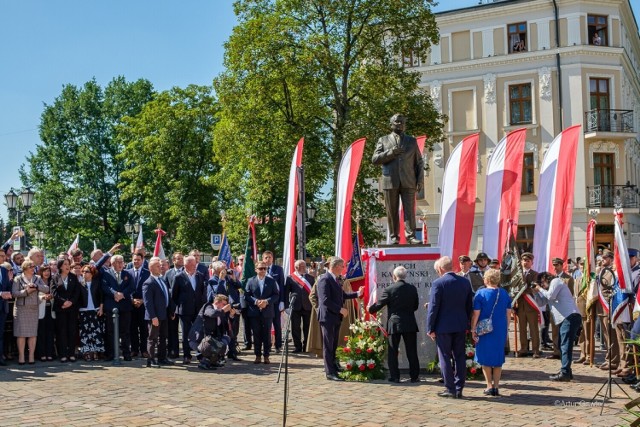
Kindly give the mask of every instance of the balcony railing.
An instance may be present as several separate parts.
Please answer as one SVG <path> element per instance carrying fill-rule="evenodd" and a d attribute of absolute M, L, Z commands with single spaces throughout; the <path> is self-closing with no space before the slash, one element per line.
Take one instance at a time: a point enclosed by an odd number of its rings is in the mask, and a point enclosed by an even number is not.
<path fill-rule="evenodd" d="M 596 109 L 585 112 L 585 132 L 610 132 L 633 133 L 633 110 Z"/>
<path fill-rule="evenodd" d="M 638 208 L 640 205 L 639 201 L 640 197 L 638 193 L 638 187 L 627 182 L 625 185 L 604 185 L 591 187 L 587 187 L 588 193 L 588 208 L 594 208 L 607 207 L 612 208 L 618 205 L 623 208 Z"/>

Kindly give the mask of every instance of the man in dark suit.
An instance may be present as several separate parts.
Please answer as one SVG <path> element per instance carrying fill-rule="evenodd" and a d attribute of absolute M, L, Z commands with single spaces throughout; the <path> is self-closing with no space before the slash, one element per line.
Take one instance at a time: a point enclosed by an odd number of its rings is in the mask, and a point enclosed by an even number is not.
<path fill-rule="evenodd" d="M 119 331 L 122 351 L 125 361 L 131 361 L 130 344 L 130 333 L 131 315 L 133 307 L 132 303 L 131 296 L 135 289 L 133 278 L 124 268 L 124 258 L 120 255 L 116 255 L 111 258 L 112 268 L 107 272 L 101 273 L 101 285 L 104 297 L 104 310 L 108 317 L 106 323 L 106 340 L 105 344 L 106 354 L 106 362 L 114 359 L 113 337 L 114 330 L 113 323 L 110 317 L 114 308 L 118 308 L 119 312 Z"/>
<path fill-rule="evenodd" d="M 148 358 L 147 348 L 148 332 L 147 322 L 145 320 L 145 310 L 142 295 L 142 286 L 148 278 L 150 274 L 149 270 L 144 267 L 144 252 L 139 250 L 133 255 L 132 262 L 132 268 L 126 271 L 133 277 L 134 285 L 134 291 L 132 294 L 132 300 L 133 308 L 132 312 L 131 329 L 132 358 L 139 355 L 145 358 Z"/>
<path fill-rule="evenodd" d="M 398 357 L 400 338 L 404 340 L 406 354 L 409 364 L 410 380 L 415 383 L 419 381 L 419 362 L 417 354 L 417 337 L 418 327 L 414 312 L 419 308 L 419 296 L 415 286 L 406 282 L 407 271 L 405 267 L 399 266 L 393 270 L 393 284 L 385 289 L 377 302 L 371 305 L 368 309 L 373 315 L 387 305 L 388 309 L 387 330 L 389 334 L 388 364 L 390 373 L 389 382 L 400 383 L 400 372 L 398 366 Z"/>
<path fill-rule="evenodd" d="M 450 258 L 446 256 L 437 260 L 434 267 L 439 276 L 432 284 L 427 316 L 427 333 L 436 342 L 442 374 L 446 390 L 437 395 L 441 397 L 461 398 L 465 383 L 466 375 L 465 335 L 469 328 L 472 311 L 472 293 L 468 280 L 455 274 L 452 270 L 453 266 Z M 452 357 L 455 363 L 455 373 L 451 363 Z"/>
<path fill-rule="evenodd" d="M 291 323 L 291 332 L 295 348 L 293 353 L 302 353 L 307 347 L 307 343 L 312 307 L 309 297 L 310 293 L 315 281 L 314 277 L 308 274 L 305 260 L 297 260 L 294 265 L 295 271 L 287 277 L 285 284 L 285 300 L 286 308 L 290 309 Z M 297 296 L 291 305 L 291 298 L 292 295 Z M 301 334 L 301 325 L 302 327 L 302 337 Z"/>
<path fill-rule="evenodd" d="M 274 305 L 275 315 L 273 319 L 273 326 L 275 333 L 275 346 L 276 353 L 280 353 L 282 346 L 282 333 L 281 314 L 284 310 L 285 292 L 284 288 L 285 282 L 285 275 L 282 267 L 274 264 L 274 254 L 270 251 L 265 251 L 262 255 L 262 261 L 267 265 L 267 275 L 275 280 L 278 287 L 279 300 L 277 304 Z"/>
<path fill-rule="evenodd" d="M 177 317 L 168 320 L 168 352 L 170 357 L 174 358 L 178 358 L 180 338 L 179 337 L 179 318 Z M 172 257 L 173 265 L 166 273 L 164 277 L 171 291 L 173 287 L 176 275 L 183 271 L 184 267 L 184 255 L 180 252 L 174 252 Z"/>
<path fill-rule="evenodd" d="M 3 356 L 4 342 L 4 334 L 6 318 L 9 312 L 9 306 L 8 301 L 12 299 L 12 283 L 9 279 L 9 273 L 4 267 L 0 267 L 0 366 L 7 366 Z M 2 251 L 2 255 L 5 255 L 4 251 Z"/>
<path fill-rule="evenodd" d="M 245 292 L 248 313 L 251 323 L 254 342 L 254 352 L 256 357 L 254 363 L 261 363 L 261 357 L 264 356 L 264 364 L 270 364 L 269 358 L 271 343 L 271 329 L 277 306 L 280 298 L 275 280 L 267 275 L 267 265 L 263 262 L 258 262 L 256 266 L 256 271 L 257 275 L 248 280 Z"/>
<path fill-rule="evenodd" d="M 330 257 L 328 260 L 328 271 L 319 278 L 316 285 L 318 301 L 317 313 L 322 335 L 324 366 L 327 380 L 344 381 L 337 375 L 338 367 L 336 359 L 336 352 L 338 344 L 338 337 L 342 318 L 348 314 L 347 309 L 343 307 L 344 299 L 352 299 L 361 296 L 362 286 L 358 292 L 346 293 L 338 282 L 338 278 L 342 273 L 344 269 L 344 260 L 338 257 Z"/>
<path fill-rule="evenodd" d="M 390 120 L 392 133 L 382 137 L 378 141 L 372 159 L 373 164 L 382 166 L 382 187 L 384 194 L 389 233 L 393 244 L 399 244 L 399 202 L 401 198 L 404 212 L 404 228 L 407 242 L 411 244 L 420 244 L 421 242 L 415 235 L 416 222 L 415 217 L 415 201 L 416 195 L 422 188 L 424 180 L 424 162 L 415 138 L 405 134 L 406 124 L 406 118 L 400 114 L 395 114 Z"/>
<path fill-rule="evenodd" d="M 143 285 L 143 296 L 145 311 L 145 318 L 148 322 L 149 331 L 148 336 L 148 352 L 147 367 L 158 367 L 161 365 L 173 365 L 174 362 L 167 358 L 166 340 L 168 331 L 168 319 L 175 316 L 174 311 L 175 307 L 171 299 L 168 286 L 165 281 L 160 275 L 161 270 L 160 265 L 160 259 L 157 257 L 152 257 L 149 262 L 150 275 Z"/>
<path fill-rule="evenodd" d="M 196 260 L 197 267 L 197 271 L 203 276 L 205 284 L 207 283 L 210 278 L 210 275 L 209 270 L 206 264 L 202 263 L 201 262 L 201 253 L 199 250 L 195 249 L 189 252 L 189 256 L 194 256 Z"/>
<path fill-rule="evenodd" d="M 542 315 L 535 301 L 533 291 L 530 285 L 537 280 L 538 273 L 532 269 L 532 264 L 534 257 L 532 253 L 526 252 L 521 255 L 521 262 L 523 273 L 523 280 L 526 284 L 526 288 L 524 292 L 518 299 L 515 306 L 518 322 L 518 328 L 520 349 L 517 349 L 516 357 L 523 357 L 528 355 L 528 345 L 527 326 L 529 329 L 529 334 L 531 338 L 532 349 L 534 358 L 540 358 L 542 354 L 540 350 L 540 331 L 539 326 L 542 321 L 541 317 Z"/>
<path fill-rule="evenodd" d="M 175 276 L 174 282 L 171 291 L 172 299 L 176 306 L 175 312 L 179 316 L 182 330 L 182 338 L 183 360 L 184 364 L 191 363 L 191 350 L 188 339 L 189 333 L 199 311 L 206 302 L 206 291 L 204 278 L 197 270 L 197 264 L 195 256 L 186 256 L 185 261 L 184 270 Z"/>

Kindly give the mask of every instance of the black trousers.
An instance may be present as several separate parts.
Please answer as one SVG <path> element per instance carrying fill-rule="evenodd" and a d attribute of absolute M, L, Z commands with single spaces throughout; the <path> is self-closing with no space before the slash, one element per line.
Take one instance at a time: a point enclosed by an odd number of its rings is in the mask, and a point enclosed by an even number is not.
<path fill-rule="evenodd" d="M 270 353 L 271 341 L 271 330 L 273 322 L 273 318 L 265 318 L 258 316 L 250 318 L 251 322 L 254 344 L 254 352 L 256 356 L 265 355 L 263 356 L 268 357 Z"/>
<path fill-rule="evenodd" d="M 183 357 L 191 358 L 191 349 L 189 343 L 189 333 L 190 331 L 196 316 L 192 315 L 187 315 L 185 316 L 181 315 L 179 316 L 182 332 L 182 343 Z"/>
<path fill-rule="evenodd" d="M 76 342 L 78 335 L 78 311 L 74 309 L 66 309 L 56 312 L 56 338 L 59 357 L 75 357 Z"/>
<path fill-rule="evenodd" d="M 306 349 L 309 332 L 309 328 L 311 315 L 310 311 L 301 310 L 291 311 L 291 333 L 296 351 L 303 351 Z M 301 332 L 301 325 L 302 327 L 302 335 Z"/>
<path fill-rule="evenodd" d="M 230 319 L 232 332 L 232 336 L 230 338 L 230 342 L 228 347 L 227 356 L 233 356 L 237 355 L 237 337 L 239 332 L 240 320 L 240 316 L 236 316 Z"/>
<path fill-rule="evenodd" d="M 247 314 L 247 310 L 242 308 L 241 314 L 243 321 L 244 329 L 243 334 L 244 342 L 245 346 L 251 347 L 253 344 L 253 340 L 251 323 L 250 319 Z"/>
<path fill-rule="evenodd" d="M 337 375 L 336 351 L 337 349 L 339 332 L 341 323 L 337 322 L 336 324 L 326 323 L 320 323 L 322 335 L 323 349 L 323 356 L 325 371 L 326 375 Z"/>
<path fill-rule="evenodd" d="M 119 324 L 120 346 L 123 357 L 130 357 L 131 353 L 130 344 L 130 327 L 132 314 L 131 311 L 121 311 L 119 314 Z M 113 344 L 114 336 L 114 329 L 113 318 L 106 318 L 106 328 L 105 355 L 107 359 L 111 359 L 115 357 Z"/>
<path fill-rule="evenodd" d="M 180 344 L 179 335 L 179 320 L 178 316 L 174 316 L 176 318 L 167 320 L 168 324 L 168 338 L 167 336 L 168 344 L 168 353 L 173 357 L 177 357 L 179 353 L 179 342 Z"/>
<path fill-rule="evenodd" d="M 39 319 L 38 324 L 38 336 L 36 344 L 36 357 L 40 358 L 43 357 L 55 357 L 55 350 L 54 346 L 55 342 L 54 335 L 55 337 L 55 319 L 52 318 L 51 311 L 51 305 L 45 307 L 45 316 L 43 319 Z"/>
<path fill-rule="evenodd" d="M 159 320 L 159 326 L 153 326 L 152 321 L 148 319 L 148 331 L 147 350 L 150 359 L 157 359 L 161 361 L 167 359 L 167 346 L 168 324 L 168 320 Z"/>
<path fill-rule="evenodd" d="M 134 307 L 132 312 L 131 327 L 131 351 L 139 354 L 140 355 L 147 351 L 148 329 L 147 321 L 144 319 L 145 311 L 144 304 L 137 308 Z"/>
<path fill-rule="evenodd" d="M 417 336 L 416 332 L 405 332 L 403 333 L 395 333 L 389 335 L 388 364 L 389 366 L 390 378 L 400 379 L 400 372 L 398 366 L 398 358 L 400 339 L 404 341 L 406 354 L 409 364 L 410 379 L 414 380 L 419 378 L 419 362 L 417 352 Z"/>

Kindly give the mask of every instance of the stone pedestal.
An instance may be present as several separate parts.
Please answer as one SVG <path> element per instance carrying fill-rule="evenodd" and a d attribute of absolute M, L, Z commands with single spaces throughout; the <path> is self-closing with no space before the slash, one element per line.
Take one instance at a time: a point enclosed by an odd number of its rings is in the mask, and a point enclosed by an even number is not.
<path fill-rule="evenodd" d="M 406 281 L 417 288 L 420 302 L 419 307 L 415 314 L 419 330 L 417 338 L 418 344 L 418 355 L 420 362 L 420 366 L 423 370 L 426 365 L 435 359 L 436 351 L 435 343 L 426 334 L 426 318 L 427 312 L 425 305 L 429 300 L 432 281 L 438 278 L 437 274 L 434 269 L 434 263 L 440 257 L 439 248 L 422 246 L 394 246 L 371 249 L 380 251 L 376 259 L 377 281 L 377 293 L 379 297 L 385 288 L 393 283 L 392 273 L 395 267 L 402 265 L 408 270 Z M 403 343 L 401 343 L 399 358 L 400 369 L 408 369 L 408 363 L 406 359 Z M 387 313 L 386 308 L 380 312 L 380 319 L 382 324 L 386 329 Z"/>

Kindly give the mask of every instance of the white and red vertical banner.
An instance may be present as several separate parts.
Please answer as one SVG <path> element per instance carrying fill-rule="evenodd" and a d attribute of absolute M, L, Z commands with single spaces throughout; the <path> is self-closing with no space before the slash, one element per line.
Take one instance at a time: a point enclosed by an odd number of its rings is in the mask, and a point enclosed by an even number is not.
<path fill-rule="evenodd" d="M 158 257 L 162 260 L 166 259 L 166 256 L 163 248 L 162 241 L 162 237 L 167 233 L 163 230 L 158 226 L 159 227 L 155 230 L 156 236 L 157 234 L 153 255 L 154 257 Z"/>
<path fill-rule="evenodd" d="M 351 223 L 352 219 L 351 210 L 354 190 L 363 154 L 366 139 L 362 138 L 354 142 L 345 152 L 341 161 L 336 182 L 337 186 L 336 209 L 336 225 L 335 248 L 335 255 L 345 260 L 350 260 L 353 248 Z"/>
<path fill-rule="evenodd" d="M 144 248 L 143 233 L 143 228 L 141 223 L 139 226 L 139 233 L 137 239 L 136 245 L 135 246 L 135 250 Z"/>
<path fill-rule="evenodd" d="M 557 136 L 549 146 L 546 153 L 541 166 L 533 245 L 533 269 L 540 272 L 545 271 L 554 271 L 551 262 L 554 257 L 566 259 L 568 252 L 569 239 L 572 221 L 577 150 L 581 127 L 579 124 L 566 129 Z"/>
<path fill-rule="evenodd" d="M 70 246 L 67 251 L 67 253 L 70 257 L 72 252 L 73 251 L 79 248 L 79 234 L 77 234 L 75 239 Z"/>
<path fill-rule="evenodd" d="M 483 235 L 483 252 L 487 253 L 490 258 L 495 258 L 501 261 L 510 233 L 517 236 L 517 225 L 519 218 L 519 211 L 521 191 L 522 170 L 526 135 L 526 129 L 522 128 L 511 132 L 504 137 L 495 148 L 487 164 L 486 190 Z"/>
<path fill-rule="evenodd" d="M 365 320 L 369 320 L 370 317 L 376 318 L 376 315 L 368 313 L 368 308 L 378 300 L 377 291 L 377 259 L 385 255 L 384 250 L 372 249 L 364 249 L 362 252 L 362 259 L 367 262 L 367 267 L 365 273 L 363 299 L 366 310 L 364 314 Z"/>
<path fill-rule="evenodd" d="M 400 201 L 399 216 L 399 243 L 405 245 L 407 242 L 404 230 L 404 210 L 401 199 Z M 421 157 L 423 155 L 424 147 L 426 140 L 426 135 L 416 137 L 417 144 L 420 152 Z M 415 217 L 415 210 L 417 207 L 417 205 L 414 201 L 414 210 L 413 214 Z M 418 195 L 416 193 L 416 200 Z"/>
<path fill-rule="evenodd" d="M 442 256 L 448 256 L 455 260 L 461 255 L 468 255 L 470 247 L 475 214 L 478 148 L 479 134 L 477 133 L 465 138 L 455 147 L 451 154 L 444 171 L 443 181 L 438 244 Z M 459 263 L 454 262 L 454 269 L 459 270 Z"/>
<path fill-rule="evenodd" d="M 298 207 L 299 189 L 300 187 L 298 169 L 302 164 L 302 159 L 304 142 L 304 138 L 301 138 L 298 143 L 294 151 L 290 168 L 288 192 L 286 216 L 283 255 L 283 269 L 286 276 L 291 275 L 294 271 L 294 265 L 296 257 L 296 228 Z"/>
<path fill-rule="evenodd" d="M 615 270 L 619 287 L 622 293 L 628 293 L 632 292 L 633 285 L 630 261 L 629 259 L 627 247 L 622 226 L 623 222 L 622 220 L 623 214 L 619 212 L 615 214 L 614 227 L 614 258 Z"/>

